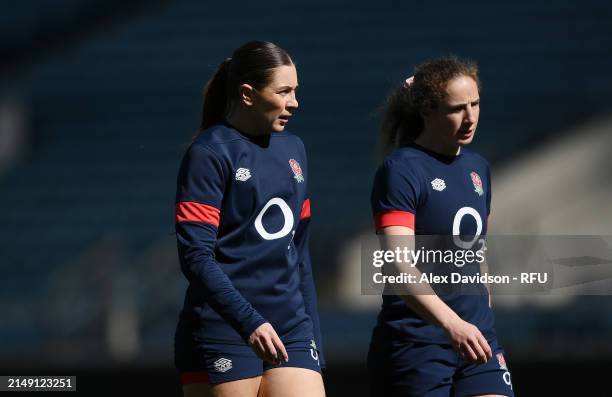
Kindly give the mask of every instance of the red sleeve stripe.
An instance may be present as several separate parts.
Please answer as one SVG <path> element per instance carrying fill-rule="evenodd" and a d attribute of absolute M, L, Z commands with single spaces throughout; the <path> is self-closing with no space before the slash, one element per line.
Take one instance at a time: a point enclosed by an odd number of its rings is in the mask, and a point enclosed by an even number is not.
<path fill-rule="evenodd" d="M 209 382 L 209 377 L 207 373 L 205 372 L 188 372 L 184 373 L 180 373 L 180 380 L 182 385 L 189 384 L 197 383 L 208 384 Z"/>
<path fill-rule="evenodd" d="M 307 218 L 310 218 L 311 214 L 310 207 L 310 199 L 306 199 L 303 204 L 300 217 L 300 220 Z"/>
<path fill-rule="evenodd" d="M 410 228 L 415 231 L 415 216 L 413 213 L 404 211 L 387 211 L 389 212 L 380 213 L 375 215 L 374 220 L 375 225 L 376 229 L 384 228 L 390 226 L 402 226 Z"/>
<path fill-rule="evenodd" d="M 202 222 L 210 224 L 216 227 L 219 227 L 220 210 L 214 207 L 207 205 L 194 202 L 179 202 L 176 206 L 176 223 L 185 222 Z"/>

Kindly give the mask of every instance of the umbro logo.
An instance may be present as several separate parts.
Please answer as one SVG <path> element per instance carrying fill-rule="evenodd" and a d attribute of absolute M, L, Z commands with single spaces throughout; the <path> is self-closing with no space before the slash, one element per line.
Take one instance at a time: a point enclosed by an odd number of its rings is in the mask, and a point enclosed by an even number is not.
<path fill-rule="evenodd" d="M 446 187 L 445 181 L 443 179 L 437 178 L 433 180 L 432 179 L 431 184 L 433 189 L 437 191 L 443 191 Z"/>
<path fill-rule="evenodd" d="M 249 169 L 245 168 L 240 168 L 236 170 L 235 178 L 238 182 L 239 181 L 243 182 L 251 178 L 251 174 Z"/>
<path fill-rule="evenodd" d="M 214 362 L 214 367 L 216 371 L 224 373 L 231 369 L 232 369 L 232 361 L 228 359 L 224 358 L 220 358 Z"/>

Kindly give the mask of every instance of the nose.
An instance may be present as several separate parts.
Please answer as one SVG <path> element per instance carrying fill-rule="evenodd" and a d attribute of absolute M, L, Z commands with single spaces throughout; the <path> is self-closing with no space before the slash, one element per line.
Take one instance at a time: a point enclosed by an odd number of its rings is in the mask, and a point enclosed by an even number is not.
<path fill-rule="evenodd" d="M 474 109 L 472 108 L 471 104 L 468 104 L 466 108 L 465 117 L 464 123 L 465 122 L 469 124 L 473 124 L 477 121 L 476 118 L 476 113 Z"/>
<path fill-rule="evenodd" d="M 295 92 L 293 92 L 288 100 L 286 104 L 286 107 L 291 109 L 295 109 L 299 107 L 299 105 Z"/>

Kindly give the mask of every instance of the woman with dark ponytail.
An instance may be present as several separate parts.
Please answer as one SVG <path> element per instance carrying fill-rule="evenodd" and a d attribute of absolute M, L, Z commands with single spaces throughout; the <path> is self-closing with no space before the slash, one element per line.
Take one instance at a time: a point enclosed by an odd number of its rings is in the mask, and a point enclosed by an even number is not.
<path fill-rule="evenodd" d="M 181 269 L 189 283 L 175 336 L 175 363 L 180 374 L 185 396 L 325 396 L 320 370 L 325 366 L 322 348 L 316 297 L 308 249 L 310 210 L 306 153 L 302 141 L 284 129 L 297 107 L 296 90 L 298 85 L 295 65 L 286 51 L 270 42 L 249 42 L 239 48 L 221 64 L 205 88 L 200 131 L 184 156 L 179 172 L 176 202 L 176 232 Z"/>
<path fill-rule="evenodd" d="M 232 58 L 226 58 L 218 67 L 214 75 L 205 87 L 202 110 L 202 118 L 200 127 L 200 131 L 203 131 L 215 124 L 223 122 L 226 116 L 227 102 L 227 90 L 228 80 L 227 75 Z"/>
<path fill-rule="evenodd" d="M 473 141 L 479 117 L 480 101 L 478 71 L 475 63 L 446 56 L 417 66 L 413 76 L 405 80 L 388 98 L 381 130 L 381 144 L 387 156 L 376 175 L 371 196 L 375 227 L 386 250 L 404 246 L 414 252 L 414 235 L 422 235 L 418 248 L 428 235 L 436 235 L 437 242 L 445 241 L 444 247 L 451 247 L 458 254 L 472 249 L 486 235 L 491 199 L 490 166 L 482 157 L 464 147 Z M 431 282 L 431 275 L 446 271 L 475 275 L 486 268 L 486 261 L 476 261 L 473 266 L 460 261 L 427 263 L 422 259 L 415 265 L 401 265 L 399 261 L 389 268 L 392 273 L 406 272 L 415 279 L 414 283 L 386 285 L 382 308 L 372 335 L 368 361 L 373 396 L 513 396 L 511 377 L 495 333 L 488 289 L 484 284 L 475 283 L 458 293 Z M 449 244 L 439 236 L 451 236 Z"/>

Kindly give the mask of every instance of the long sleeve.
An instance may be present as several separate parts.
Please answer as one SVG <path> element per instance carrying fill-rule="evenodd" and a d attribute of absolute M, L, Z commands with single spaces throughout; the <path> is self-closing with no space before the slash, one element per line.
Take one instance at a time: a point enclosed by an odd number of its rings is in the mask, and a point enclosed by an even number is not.
<path fill-rule="evenodd" d="M 308 246 L 309 246 L 310 226 L 310 199 L 306 199 L 303 205 L 300 220 L 294 240 L 299 256 L 301 283 L 300 281 L 300 289 L 304 299 L 306 312 L 312 318 L 314 337 L 319 356 L 319 363 L 321 368 L 325 368 L 325 361 L 318 309 L 317 297 Z"/>
<path fill-rule="evenodd" d="M 176 204 L 176 232 L 179 256 L 182 271 L 192 287 L 201 293 L 207 303 L 246 340 L 255 329 L 266 321 L 240 293 L 220 267 L 215 258 L 215 248 L 219 224 L 222 218 L 220 211 L 227 173 L 214 152 L 204 146 L 192 145 L 183 159 L 178 177 Z"/>

